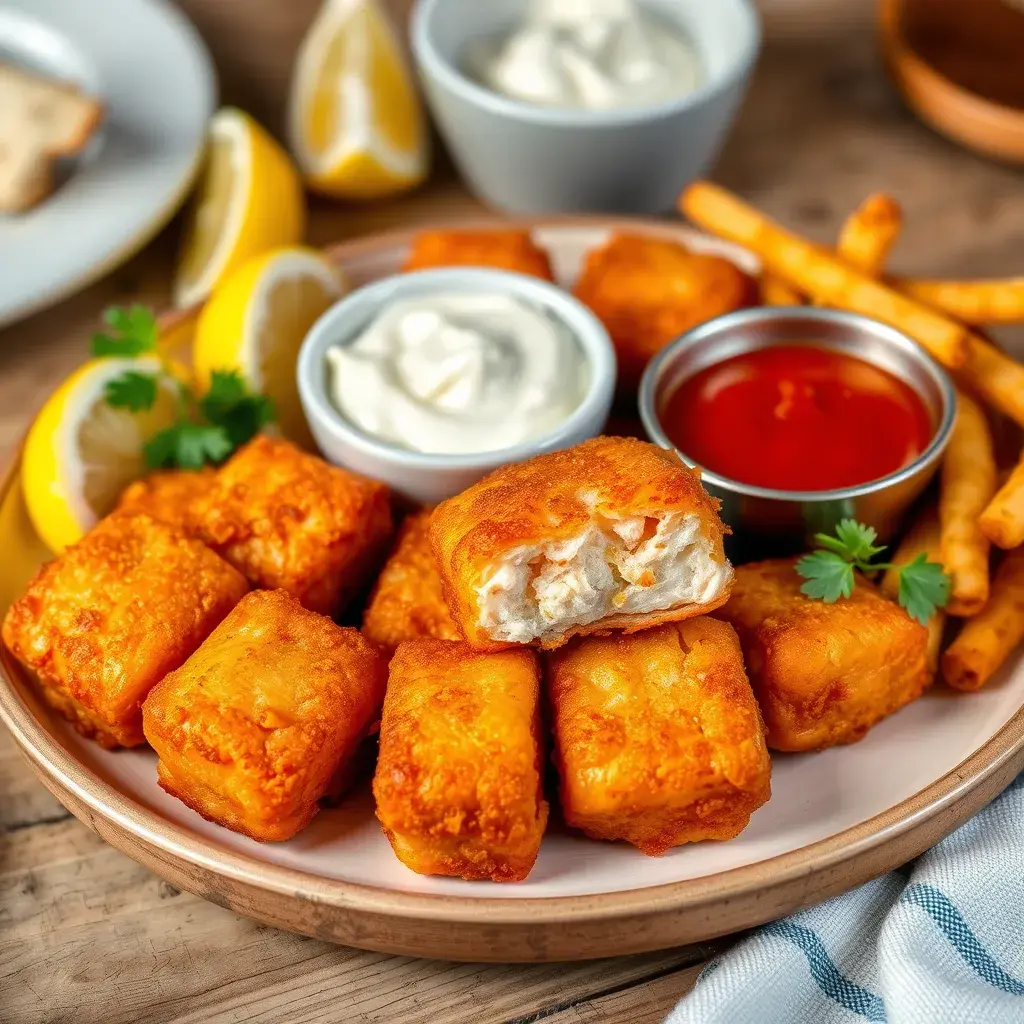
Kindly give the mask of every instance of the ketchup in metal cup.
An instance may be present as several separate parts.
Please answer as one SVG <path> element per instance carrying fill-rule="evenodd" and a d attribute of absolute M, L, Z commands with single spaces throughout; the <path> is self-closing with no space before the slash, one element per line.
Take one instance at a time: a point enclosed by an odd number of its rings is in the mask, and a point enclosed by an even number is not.
<path fill-rule="evenodd" d="M 751 351 L 714 364 L 682 382 L 663 406 L 659 417 L 667 435 L 690 462 L 738 482 L 786 491 L 817 491 L 854 486 L 886 476 L 913 461 L 926 449 L 934 434 L 934 424 L 922 399 L 910 386 L 876 365 L 831 349 L 804 345 L 782 345 Z"/>

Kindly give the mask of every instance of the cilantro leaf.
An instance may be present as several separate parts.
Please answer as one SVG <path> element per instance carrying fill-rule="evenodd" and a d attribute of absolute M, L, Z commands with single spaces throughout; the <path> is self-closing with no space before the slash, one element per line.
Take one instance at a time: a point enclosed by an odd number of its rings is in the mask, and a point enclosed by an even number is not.
<path fill-rule="evenodd" d="M 129 370 L 120 376 L 107 381 L 104 390 L 104 397 L 107 404 L 113 408 L 126 408 L 133 412 L 138 412 L 152 408 L 156 400 L 158 389 L 158 377 L 154 374 Z"/>
<path fill-rule="evenodd" d="M 796 572 L 808 581 L 801 586 L 801 592 L 810 597 L 832 603 L 840 597 L 850 597 L 855 583 L 854 569 L 867 573 L 895 569 L 899 577 L 898 603 L 916 620 L 925 625 L 938 608 L 944 607 L 948 601 L 951 581 L 939 563 L 929 562 L 925 553 L 920 554 L 912 561 L 903 565 L 872 563 L 873 557 L 886 549 L 875 544 L 878 535 L 874 529 L 851 519 L 843 519 L 836 528 L 835 535 L 816 534 L 815 540 L 821 549 L 805 556 L 796 563 Z"/>
<path fill-rule="evenodd" d="M 254 436 L 266 425 L 275 419 L 275 412 L 272 401 L 265 395 L 250 392 L 244 378 L 235 371 L 214 370 L 211 375 L 210 387 L 199 403 L 200 412 L 210 423 L 220 426 L 226 431 L 233 447 L 239 447 Z"/>
<path fill-rule="evenodd" d="M 92 354 L 97 357 L 112 356 L 122 356 L 131 357 L 156 350 L 157 344 L 157 329 L 156 320 L 150 308 L 140 305 L 133 305 L 127 309 L 116 307 L 108 308 L 104 314 L 104 320 L 111 329 L 109 333 L 98 333 L 93 336 L 91 344 Z"/>
<path fill-rule="evenodd" d="M 839 522 L 835 530 L 835 536 L 820 533 L 815 535 L 815 540 L 818 545 L 836 553 L 848 561 L 864 569 L 873 557 L 884 550 L 884 546 L 877 546 L 873 543 L 877 538 L 877 533 L 874 528 L 860 523 L 850 518 L 845 518 Z"/>
<path fill-rule="evenodd" d="M 801 592 L 812 598 L 821 599 L 828 603 L 833 603 L 841 597 L 851 597 L 854 585 L 854 569 L 852 564 L 835 551 L 816 551 L 801 558 L 796 564 L 796 572 L 808 581 L 801 586 Z"/>
<path fill-rule="evenodd" d="M 145 445 L 144 454 L 150 469 L 176 467 L 187 469 L 198 469 L 207 463 L 219 463 L 230 454 L 234 447 L 224 427 L 208 424 L 199 424 L 181 420 L 175 424 L 158 432 Z"/>
<path fill-rule="evenodd" d="M 913 560 L 900 568 L 899 592 L 898 597 L 900 605 L 914 618 L 925 626 L 937 608 L 944 608 L 949 598 L 951 581 L 940 564 L 928 561 L 926 553 L 921 553 Z"/>

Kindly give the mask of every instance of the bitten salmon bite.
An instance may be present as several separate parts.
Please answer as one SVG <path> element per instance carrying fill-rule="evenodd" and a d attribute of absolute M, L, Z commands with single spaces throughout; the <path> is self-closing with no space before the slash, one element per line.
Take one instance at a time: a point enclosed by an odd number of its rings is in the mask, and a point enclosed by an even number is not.
<path fill-rule="evenodd" d="M 430 534 L 439 560 L 448 606 L 470 644 L 483 648 L 520 643 L 556 648 L 574 635 L 620 629 L 628 632 L 663 622 L 690 618 L 720 606 L 727 600 L 733 573 L 722 548 L 725 529 L 718 515 L 718 503 L 703 490 L 698 474 L 685 466 L 674 454 L 633 438 L 599 437 L 563 451 L 541 455 L 521 464 L 504 467 L 434 510 Z"/>

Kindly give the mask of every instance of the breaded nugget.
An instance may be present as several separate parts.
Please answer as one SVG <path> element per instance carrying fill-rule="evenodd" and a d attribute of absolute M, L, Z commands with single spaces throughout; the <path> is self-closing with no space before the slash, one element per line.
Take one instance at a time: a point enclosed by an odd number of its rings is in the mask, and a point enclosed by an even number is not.
<path fill-rule="evenodd" d="M 441 580 L 436 558 L 430 545 L 428 530 L 432 510 L 424 509 L 410 515 L 404 522 L 395 547 L 378 579 L 363 617 L 362 632 L 366 637 L 392 654 L 401 642 L 424 637 L 458 640 L 461 635 L 451 616 L 443 596 Z"/>
<path fill-rule="evenodd" d="M 308 608 L 331 616 L 364 584 L 382 553 L 393 528 L 387 485 L 329 464 L 283 440 L 259 436 L 242 448 L 218 471 L 213 487 L 197 498 L 194 508 L 198 536 L 237 568 L 259 589 L 284 589 Z"/>
<path fill-rule="evenodd" d="M 630 631 L 699 615 L 726 602 L 733 573 L 722 548 L 724 528 L 717 514 L 718 503 L 705 492 L 696 473 L 684 466 L 675 454 L 633 438 L 599 437 L 562 451 L 541 455 L 521 464 L 505 466 L 436 508 L 430 525 L 431 540 L 438 557 L 446 601 L 466 640 L 481 649 L 496 649 L 511 643 L 536 643 L 545 648 L 556 648 L 572 636 L 618 628 Z"/>
<path fill-rule="evenodd" d="M 285 841 L 309 823 L 336 773 L 343 770 L 378 714 L 386 686 L 386 662 L 355 629 L 338 626 L 324 616 L 307 610 L 282 590 L 253 592 L 243 599 L 184 665 L 167 676 L 150 694 L 143 707 L 145 736 L 159 755 L 158 777 L 161 787 L 208 819 L 261 841 Z"/>
<path fill-rule="evenodd" d="M 617 353 L 620 391 L 634 391 L 648 361 L 665 345 L 697 324 L 756 302 L 757 283 L 724 257 L 692 253 L 680 243 L 648 237 L 616 234 L 601 248 L 589 252 L 573 293 L 602 320 L 611 337 Z"/>
<path fill-rule="evenodd" d="M 179 527 L 189 534 L 194 534 L 196 529 L 194 510 L 196 500 L 212 487 L 215 476 L 214 469 L 206 467 L 200 470 L 172 470 L 155 472 L 129 485 L 122 494 L 115 509 L 115 514 L 128 514 L 145 513 L 170 525 Z"/>
<path fill-rule="evenodd" d="M 373 785 L 378 817 L 399 860 L 418 873 L 515 882 L 526 877 L 534 864 L 547 821 L 548 807 L 542 794 L 542 746 L 539 707 L 539 669 L 536 655 L 527 649 L 484 654 L 461 642 L 421 638 L 401 644 L 391 662 L 380 735 L 379 757 Z"/>
<path fill-rule="evenodd" d="M 534 243 L 529 231 L 514 229 L 491 229 L 487 230 L 436 231 L 419 233 L 414 240 L 403 269 L 407 272 L 430 268 L 450 266 L 470 266 L 494 268 L 517 272 L 553 281 L 554 277 L 546 252 Z"/>
<path fill-rule="evenodd" d="M 650 856 L 690 841 L 733 838 L 745 828 L 753 811 L 769 799 L 770 765 L 760 713 L 745 672 L 738 638 L 730 626 L 707 616 L 624 635 L 583 638 L 557 651 L 550 658 L 548 674 L 562 806 L 566 822 L 596 839 L 625 839 Z"/>
<path fill-rule="evenodd" d="M 828 604 L 801 594 L 802 578 L 795 572 L 795 559 L 776 559 L 737 567 L 731 600 L 714 614 L 737 628 L 752 685 L 766 722 L 768 747 L 784 751 L 813 750 L 860 740 L 878 721 L 919 697 L 930 682 L 927 630 L 895 603 L 883 598 L 870 583 L 859 577 L 851 597 Z"/>
<path fill-rule="evenodd" d="M 73 723 L 77 730 L 108 748 L 143 743 L 141 704 L 153 685 L 182 664 L 249 589 L 244 577 L 199 541 L 187 538 L 181 531 L 141 514 L 108 517 L 56 560 L 43 565 L 20 599 L 11 606 L 3 622 L 3 642 L 40 682 L 45 699 Z"/>

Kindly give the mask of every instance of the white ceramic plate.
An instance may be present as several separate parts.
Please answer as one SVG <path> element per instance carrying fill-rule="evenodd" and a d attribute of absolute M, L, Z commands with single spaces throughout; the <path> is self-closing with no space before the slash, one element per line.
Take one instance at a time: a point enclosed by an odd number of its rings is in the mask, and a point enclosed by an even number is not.
<path fill-rule="evenodd" d="M 421 955 L 476 959 L 550 959 L 608 955 L 693 941 L 752 925 L 841 890 L 910 859 L 971 814 L 1011 780 L 1024 754 L 1024 663 L 1015 657 L 1001 675 L 976 694 L 956 694 L 939 687 L 879 725 L 859 743 L 811 755 L 773 754 L 772 797 L 736 840 L 683 846 L 651 859 L 625 843 L 597 843 L 570 832 L 554 817 L 532 874 L 521 884 L 505 885 L 416 875 L 396 860 L 373 815 L 372 799 L 365 785 L 336 808 L 326 809 L 297 838 L 282 844 L 260 844 L 205 821 L 156 785 L 155 755 L 147 749 L 109 753 L 80 737 L 38 701 L 21 675 L 9 665 L 7 682 L 0 671 L 0 711 L 54 793 L 106 838 L 181 886 L 275 923 L 353 945 Z M 40 557 L 38 542 L 24 539 L 28 527 L 15 485 L 0 506 L 1 614 Z M 406 254 L 410 233 L 347 243 L 331 252 L 357 284 L 397 270 Z M 603 241 L 609 231 L 604 224 L 548 222 L 535 228 L 536 237 L 549 248 L 562 283 L 572 282 L 585 250 Z M 757 268 L 749 254 L 673 225 L 633 224 L 629 226 L 723 253 L 753 272 Z"/>
<path fill-rule="evenodd" d="M 0 325 L 15 320 L 82 287 L 134 253 L 166 223 L 183 200 L 200 162 L 207 121 L 215 105 L 216 85 L 210 57 L 192 24 L 167 0 L 0 0 L 0 58 L 73 82 L 105 103 L 105 119 L 99 134 L 69 170 L 69 177 L 54 194 L 24 214 L 0 217 Z"/>

